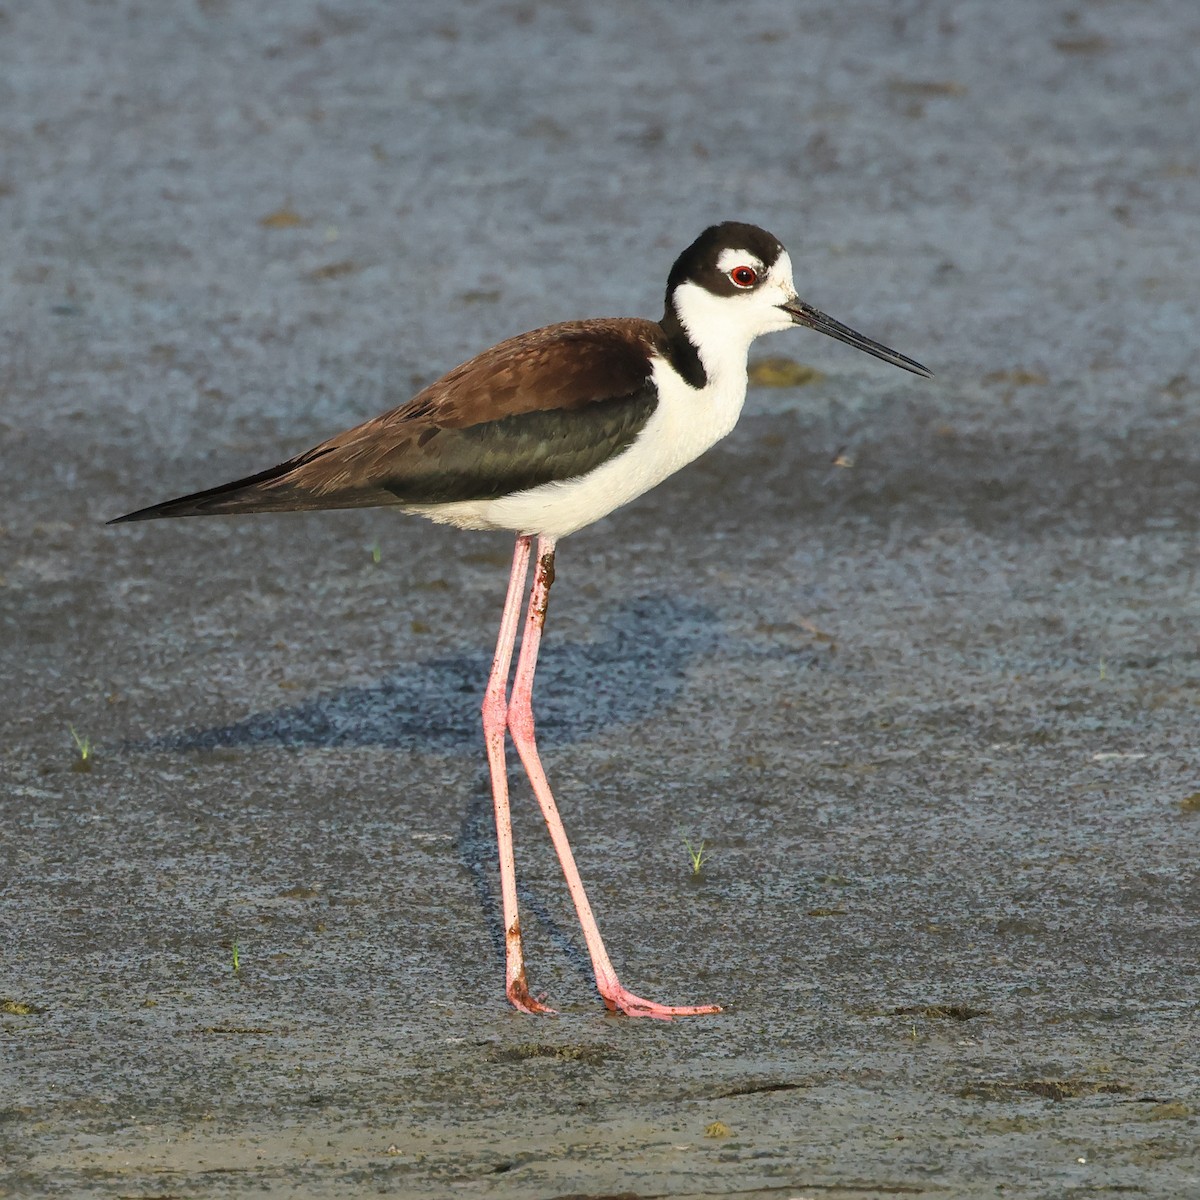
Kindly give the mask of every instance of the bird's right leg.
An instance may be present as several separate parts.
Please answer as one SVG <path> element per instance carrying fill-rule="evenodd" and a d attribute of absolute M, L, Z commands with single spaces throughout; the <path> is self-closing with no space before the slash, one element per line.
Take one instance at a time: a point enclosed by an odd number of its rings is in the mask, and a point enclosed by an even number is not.
<path fill-rule="evenodd" d="M 535 1000 L 529 993 L 524 966 L 515 877 L 515 863 L 506 766 L 505 745 L 508 720 L 508 680 L 528 570 L 532 540 L 530 536 L 519 536 L 516 540 L 510 577 L 492 669 L 482 705 L 482 716 L 493 795 L 500 871 L 506 954 L 506 993 L 511 1003 L 520 1010 L 532 1013 L 551 1013 L 555 1011 Z"/>
<path fill-rule="evenodd" d="M 555 539 L 543 535 L 539 538 L 537 560 L 522 645 L 508 707 L 507 722 L 544 817 L 578 915 L 595 974 L 597 988 L 609 1010 L 632 1016 L 646 1016 L 667 1019 L 678 1016 L 720 1013 L 718 1005 L 680 1006 L 666 1005 L 637 996 L 621 984 L 605 948 L 537 750 L 532 705 L 532 687 L 554 571 Z"/>

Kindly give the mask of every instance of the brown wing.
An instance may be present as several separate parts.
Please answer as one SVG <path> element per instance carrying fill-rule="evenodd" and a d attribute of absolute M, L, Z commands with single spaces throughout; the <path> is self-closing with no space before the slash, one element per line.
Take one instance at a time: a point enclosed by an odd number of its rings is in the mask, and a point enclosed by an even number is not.
<path fill-rule="evenodd" d="M 434 503 L 488 498 L 584 473 L 630 445 L 653 411 L 658 397 L 651 378 L 651 355 L 665 351 L 662 328 L 645 320 L 597 320 L 550 326 L 501 343 L 448 373 L 403 405 L 336 436 L 287 462 L 255 475 L 128 514 L 117 521 L 196 515 Z"/>

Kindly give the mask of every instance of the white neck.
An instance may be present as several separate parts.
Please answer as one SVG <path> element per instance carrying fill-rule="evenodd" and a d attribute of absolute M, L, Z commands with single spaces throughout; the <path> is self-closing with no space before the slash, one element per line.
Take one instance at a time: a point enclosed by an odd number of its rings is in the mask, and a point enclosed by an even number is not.
<path fill-rule="evenodd" d="M 749 347 L 760 331 L 757 322 L 738 318 L 759 315 L 741 311 L 740 297 L 718 297 L 698 285 L 689 282 L 678 286 L 673 295 L 675 312 L 690 341 L 695 346 L 710 382 L 729 380 L 730 375 L 745 374 Z"/>

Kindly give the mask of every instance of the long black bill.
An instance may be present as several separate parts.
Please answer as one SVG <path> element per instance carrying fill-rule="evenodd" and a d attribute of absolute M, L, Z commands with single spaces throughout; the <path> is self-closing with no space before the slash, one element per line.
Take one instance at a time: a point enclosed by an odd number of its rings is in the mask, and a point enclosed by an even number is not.
<path fill-rule="evenodd" d="M 827 335 L 868 353 L 888 363 L 924 377 L 932 377 L 932 373 L 920 363 L 874 341 L 835 320 L 807 303 L 797 300 L 779 306 L 792 316 L 793 322 Z"/>

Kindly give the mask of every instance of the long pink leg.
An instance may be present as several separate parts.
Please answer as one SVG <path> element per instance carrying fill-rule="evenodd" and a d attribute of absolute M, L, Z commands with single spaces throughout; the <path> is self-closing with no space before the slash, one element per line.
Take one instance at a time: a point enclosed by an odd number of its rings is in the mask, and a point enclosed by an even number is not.
<path fill-rule="evenodd" d="M 528 568 L 532 538 L 520 535 L 516 541 L 510 577 L 493 664 L 482 707 L 482 714 L 493 795 L 501 880 L 502 903 L 506 950 L 506 993 L 512 1004 L 523 1012 L 550 1013 L 554 1011 L 531 997 L 526 980 L 516 889 L 514 853 L 505 756 L 505 741 L 508 716 L 506 695 L 508 679 Z"/>
<path fill-rule="evenodd" d="M 542 811 L 580 921 L 593 966 L 597 987 L 609 1011 L 619 1011 L 631 1016 L 649 1016 L 667 1019 L 676 1016 L 721 1012 L 719 1005 L 670 1006 L 643 999 L 628 991 L 620 982 L 606 951 L 572 853 L 564 827 L 538 755 L 532 710 L 532 688 L 541 634 L 544 626 L 549 590 L 554 578 L 555 539 L 541 535 L 538 542 L 535 574 L 516 673 L 508 706 L 507 724 Z"/>

